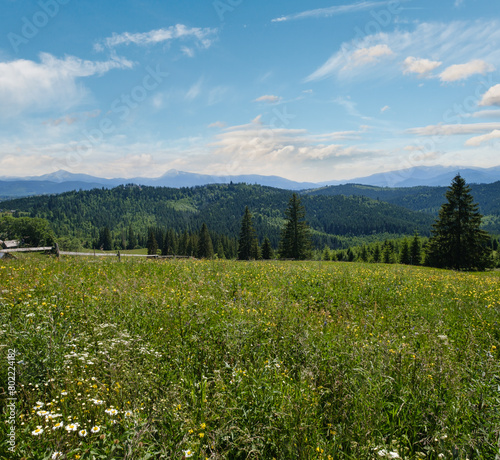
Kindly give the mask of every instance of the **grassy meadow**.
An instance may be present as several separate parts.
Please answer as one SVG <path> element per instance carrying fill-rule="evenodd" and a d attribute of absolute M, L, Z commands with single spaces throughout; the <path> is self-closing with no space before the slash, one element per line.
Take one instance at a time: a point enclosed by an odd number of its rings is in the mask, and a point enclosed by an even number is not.
<path fill-rule="evenodd" d="M 496 459 L 499 454 L 500 418 L 500 272 L 464 273 L 395 265 L 318 262 L 239 262 L 231 261 L 107 259 L 36 256 L 0 262 L 0 341 L 3 362 L 0 368 L 4 401 L 7 397 L 7 350 L 16 349 L 16 452 L 11 454 L 2 440 L 0 458 L 49 459 L 354 459 Z M 0 439 L 7 439 L 8 425 L 0 424 Z"/>

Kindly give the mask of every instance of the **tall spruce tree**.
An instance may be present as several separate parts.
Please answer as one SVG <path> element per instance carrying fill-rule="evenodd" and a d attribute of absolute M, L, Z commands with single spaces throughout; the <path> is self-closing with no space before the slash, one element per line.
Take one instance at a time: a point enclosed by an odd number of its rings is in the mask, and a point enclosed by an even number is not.
<path fill-rule="evenodd" d="M 414 236 L 411 242 L 410 247 L 410 264 L 415 265 L 421 265 L 422 261 L 422 246 L 418 232 L 419 231 L 415 231 Z"/>
<path fill-rule="evenodd" d="M 272 259 L 273 255 L 273 251 L 269 238 L 266 236 L 264 239 L 261 250 L 262 255 L 262 259 L 267 260 L 268 260 Z"/>
<path fill-rule="evenodd" d="M 208 228 L 205 223 L 203 223 L 199 233 L 198 243 L 197 250 L 197 258 L 204 258 L 209 259 L 213 258 L 214 254 L 213 246 L 211 238 L 209 233 Z"/>
<path fill-rule="evenodd" d="M 312 245 L 309 226 L 305 221 L 305 208 L 301 203 L 301 199 L 294 193 L 291 198 L 287 210 L 285 211 L 286 221 L 285 225 L 282 230 L 279 249 L 280 254 L 282 258 L 291 258 L 299 260 L 309 259 Z"/>
<path fill-rule="evenodd" d="M 258 258 L 258 254 L 255 254 L 255 247 L 256 233 L 252 223 L 252 217 L 250 211 L 246 205 L 242 220 L 241 227 L 238 244 L 238 260 L 247 260 L 254 259 Z"/>
<path fill-rule="evenodd" d="M 399 263 L 409 265 L 411 261 L 410 256 L 410 247 L 407 239 L 405 238 L 402 243 Z"/>
<path fill-rule="evenodd" d="M 156 238 L 154 229 L 150 228 L 148 232 L 148 239 L 146 244 L 147 248 L 147 251 L 148 255 L 157 255 L 158 251 L 158 244 Z"/>
<path fill-rule="evenodd" d="M 132 225 L 129 225 L 128 234 L 128 240 L 127 249 L 132 250 L 136 248 L 137 244 L 137 239 L 135 235 L 133 230 Z"/>
<path fill-rule="evenodd" d="M 100 239 L 100 244 L 103 250 L 108 251 L 113 249 L 113 246 L 111 233 L 109 227 L 108 228 L 107 226 L 102 229 Z"/>
<path fill-rule="evenodd" d="M 433 225 L 432 235 L 429 241 L 426 260 L 426 264 L 436 267 L 464 270 L 470 270 L 474 269 L 483 270 L 491 265 L 491 250 L 488 246 L 490 235 L 480 228 L 482 216 L 478 210 L 478 204 L 474 203 L 469 187 L 464 179 L 458 174 L 453 180 L 445 196 L 447 200 L 441 207 L 438 218 Z"/>

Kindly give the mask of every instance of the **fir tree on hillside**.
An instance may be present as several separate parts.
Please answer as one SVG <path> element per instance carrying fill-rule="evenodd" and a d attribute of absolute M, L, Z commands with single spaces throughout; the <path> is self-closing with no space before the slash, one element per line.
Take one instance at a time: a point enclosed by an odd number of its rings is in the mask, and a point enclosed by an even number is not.
<path fill-rule="evenodd" d="M 207 226 L 204 222 L 200 230 L 197 249 L 197 258 L 205 258 L 209 259 L 213 258 L 214 254 L 213 246 L 211 238 Z"/>
<path fill-rule="evenodd" d="M 127 249 L 131 250 L 135 249 L 138 243 L 137 244 L 137 239 L 135 235 L 133 230 L 132 225 L 129 225 L 128 234 L 128 240 Z"/>
<path fill-rule="evenodd" d="M 411 262 L 410 253 L 410 249 L 409 244 L 407 239 L 405 238 L 403 241 L 401 248 L 400 257 L 400 263 L 403 264 L 409 265 Z"/>
<path fill-rule="evenodd" d="M 415 265 L 420 265 L 422 261 L 422 246 L 418 232 L 419 231 L 415 231 L 414 236 L 410 245 L 410 264 Z"/>
<path fill-rule="evenodd" d="M 445 196 L 448 201 L 441 206 L 438 218 L 433 226 L 432 235 L 429 241 L 427 253 L 426 264 L 436 267 L 465 270 L 477 269 L 482 270 L 491 265 L 491 251 L 488 245 L 490 238 L 487 232 L 480 228 L 482 216 L 478 210 L 478 205 L 474 203 L 469 187 L 461 176 L 457 175 L 453 180 Z"/>
<path fill-rule="evenodd" d="M 273 251 L 269 238 L 266 236 L 264 239 L 261 250 L 262 259 L 267 260 L 269 260 L 273 258 Z"/>
<path fill-rule="evenodd" d="M 255 254 L 255 249 L 256 233 L 252 223 L 252 217 L 247 205 L 245 208 L 244 214 L 242 220 L 241 227 L 238 244 L 238 259 L 241 260 L 257 259 L 259 254 Z"/>
<path fill-rule="evenodd" d="M 150 228 L 148 232 L 148 238 L 146 246 L 147 246 L 147 251 L 148 255 L 157 255 L 158 251 L 158 244 L 155 235 L 154 229 Z"/>
<path fill-rule="evenodd" d="M 279 251 L 282 258 L 291 258 L 299 260 L 303 260 L 310 257 L 310 251 L 312 246 L 309 226 L 305 221 L 305 208 L 301 203 L 301 199 L 294 193 L 291 198 L 287 210 L 285 211 L 286 221 L 281 236 Z"/>

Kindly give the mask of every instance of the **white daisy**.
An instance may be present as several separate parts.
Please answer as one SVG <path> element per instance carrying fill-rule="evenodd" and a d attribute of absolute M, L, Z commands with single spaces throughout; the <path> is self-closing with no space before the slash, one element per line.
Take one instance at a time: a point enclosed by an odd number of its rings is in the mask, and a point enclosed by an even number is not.
<path fill-rule="evenodd" d="M 37 436 L 42 435 L 44 431 L 41 426 L 38 426 L 33 432 L 32 430 L 32 435 Z"/>

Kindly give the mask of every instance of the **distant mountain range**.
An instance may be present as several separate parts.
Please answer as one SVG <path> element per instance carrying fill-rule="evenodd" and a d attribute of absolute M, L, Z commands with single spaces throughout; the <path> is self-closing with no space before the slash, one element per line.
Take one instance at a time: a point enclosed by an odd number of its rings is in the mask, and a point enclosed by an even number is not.
<path fill-rule="evenodd" d="M 448 186 L 455 175 L 459 173 L 465 178 L 468 183 L 492 183 L 500 180 L 500 166 L 489 168 L 455 167 L 446 167 L 440 166 L 426 167 L 422 166 L 407 169 L 374 174 L 369 176 L 340 181 L 328 181 L 316 183 L 292 181 L 278 176 L 246 175 L 222 176 L 198 174 L 172 170 L 157 178 L 147 178 L 139 177 L 126 179 L 122 178 L 102 178 L 85 174 L 75 174 L 62 170 L 49 174 L 27 177 L 0 177 L 0 199 L 6 199 L 33 195 L 56 194 L 74 190 L 88 190 L 96 188 L 112 188 L 120 185 L 133 183 L 140 185 L 170 187 L 174 188 L 200 186 L 218 183 L 224 184 L 233 183 L 255 184 L 290 190 L 299 190 L 314 189 L 326 186 L 346 184 L 357 184 L 382 187 Z"/>

